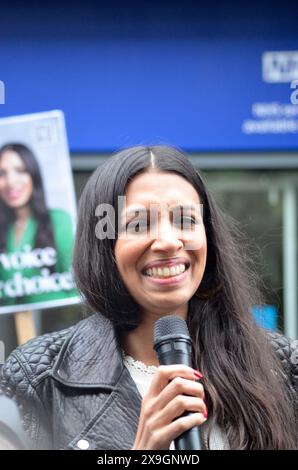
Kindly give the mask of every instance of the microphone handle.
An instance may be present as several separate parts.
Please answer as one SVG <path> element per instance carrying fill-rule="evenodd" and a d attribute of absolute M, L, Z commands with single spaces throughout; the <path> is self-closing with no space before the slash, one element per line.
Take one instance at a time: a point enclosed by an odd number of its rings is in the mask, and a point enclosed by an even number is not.
<path fill-rule="evenodd" d="M 174 339 L 169 340 L 156 345 L 156 351 L 161 365 L 183 364 L 192 367 L 191 352 L 191 344 L 189 340 Z M 175 450 L 201 450 L 201 443 L 199 427 L 196 426 L 186 431 L 175 439 Z M 192 414 L 192 412 L 186 412 L 181 416 L 188 416 Z"/>

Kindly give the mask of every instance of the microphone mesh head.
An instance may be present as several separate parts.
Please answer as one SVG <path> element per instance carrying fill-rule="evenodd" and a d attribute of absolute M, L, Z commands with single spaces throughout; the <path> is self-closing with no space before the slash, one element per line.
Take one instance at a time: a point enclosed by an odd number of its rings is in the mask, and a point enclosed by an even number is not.
<path fill-rule="evenodd" d="M 173 315 L 169 315 L 161 318 L 156 321 L 154 327 L 154 344 L 158 342 L 162 337 L 169 335 L 184 335 L 189 337 L 189 331 L 186 322 L 181 318 L 177 316 Z"/>

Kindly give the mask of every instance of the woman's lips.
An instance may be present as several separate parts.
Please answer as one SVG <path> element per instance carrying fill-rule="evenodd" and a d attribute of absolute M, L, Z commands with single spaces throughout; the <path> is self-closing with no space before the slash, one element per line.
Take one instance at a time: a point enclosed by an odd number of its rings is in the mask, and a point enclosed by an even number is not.
<path fill-rule="evenodd" d="M 143 273 L 150 268 L 167 267 L 172 267 L 176 266 L 180 264 L 184 264 L 187 268 L 189 267 L 190 263 L 186 258 L 178 257 L 175 258 L 160 260 L 155 261 L 150 263 L 143 268 Z"/>
<path fill-rule="evenodd" d="M 183 281 L 184 281 L 187 276 L 190 269 L 189 268 L 189 267 L 182 273 L 174 276 L 162 278 L 155 277 L 143 274 L 144 277 L 150 282 L 156 285 L 173 285 L 178 284 Z"/>
<path fill-rule="evenodd" d="M 23 191 L 18 190 L 14 190 L 12 191 L 6 192 L 6 195 L 7 199 L 12 200 L 18 199 L 21 196 L 22 192 Z"/>

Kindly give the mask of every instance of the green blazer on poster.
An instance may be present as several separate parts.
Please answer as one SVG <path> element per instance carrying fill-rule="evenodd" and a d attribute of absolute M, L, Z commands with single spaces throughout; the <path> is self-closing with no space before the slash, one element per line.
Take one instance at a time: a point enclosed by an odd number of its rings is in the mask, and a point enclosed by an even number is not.
<path fill-rule="evenodd" d="M 68 213 L 62 210 L 54 209 L 49 211 L 50 218 L 52 226 L 57 256 L 57 262 L 52 268 L 53 273 L 65 273 L 65 282 L 62 288 L 54 292 L 48 292 L 34 293 L 30 295 L 11 297 L 2 293 L 0 300 L 0 306 L 6 305 L 36 303 L 34 302 L 57 300 L 67 297 L 75 297 L 78 295 L 75 289 L 70 272 L 74 237 L 73 232 L 72 221 Z M 14 253 L 22 252 L 27 245 L 31 246 L 33 251 L 35 247 L 35 241 L 37 230 L 37 223 L 34 217 L 30 216 L 27 222 L 21 239 L 15 244 L 14 227 L 13 223 L 9 228 L 7 234 L 6 255 Z M 24 278 L 31 279 L 36 276 L 40 276 L 43 268 L 47 268 L 46 266 L 41 268 L 33 267 L 27 267 L 20 270 L 12 268 L 4 270 L 3 263 L 0 263 L 0 282 L 4 283 L 10 280 L 16 272 L 20 272 Z"/>

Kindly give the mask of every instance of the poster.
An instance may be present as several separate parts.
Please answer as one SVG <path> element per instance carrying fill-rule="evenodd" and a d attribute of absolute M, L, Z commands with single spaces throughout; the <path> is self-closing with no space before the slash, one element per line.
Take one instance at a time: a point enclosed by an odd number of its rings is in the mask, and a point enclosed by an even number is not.
<path fill-rule="evenodd" d="M 80 301 L 74 284 L 71 267 L 76 219 L 76 203 L 63 113 L 59 111 L 46 112 L 0 119 L 0 313 L 9 313 L 74 304 Z"/>

